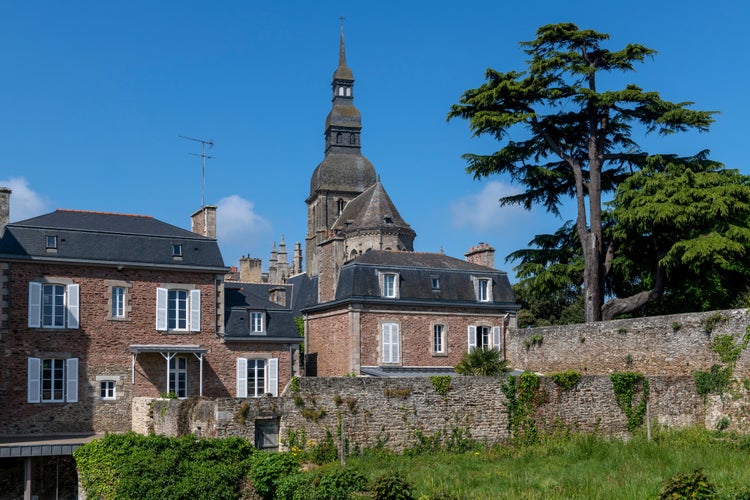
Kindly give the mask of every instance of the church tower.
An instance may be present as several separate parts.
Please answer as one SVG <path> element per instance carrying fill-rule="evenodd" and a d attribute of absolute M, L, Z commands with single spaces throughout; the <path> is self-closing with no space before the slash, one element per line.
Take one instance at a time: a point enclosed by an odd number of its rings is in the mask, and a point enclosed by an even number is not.
<path fill-rule="evenodd" d="M 321 267 L 320 250 L 319 245 L 332 236 L 330 232 L 336 220 L 342 213 L 347 203 L 375 184 L 377 180 L 375 170 L 372 164 L 361 152 L 360 138 L 362 126 L 360 112 L 354 105 L 354 79 L 352 70 L 347 66 L 346 60 L 343 25 L 340 34 L 339 63 L 333 75 L 332 86 L 332 108 L 326 120 L 325 129 L 325 154 L 323 160 L 314 171 L 311 178 L 310 194 L 306 201 L 308 208 L 308 225 L 306 241 L 306 273 L 310 276 L 318 275 Z"/>

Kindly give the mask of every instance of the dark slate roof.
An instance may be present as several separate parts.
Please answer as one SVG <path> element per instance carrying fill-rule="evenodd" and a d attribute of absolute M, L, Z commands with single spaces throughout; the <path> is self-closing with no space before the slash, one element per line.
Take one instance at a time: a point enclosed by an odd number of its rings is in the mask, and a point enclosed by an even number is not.
<path fill-rule="evenodd" d="M 361 154 L 360 149 L 331 149 L 325 156 L 323 160 L 314 171 L 311 178 L 310 191 L 311 196 L 320 191 L 353 192 L 360 193 L 375 183 L 377 179 L 375 170 L 371 162 Z"/>
<path fill-rule="evenodd" d="M 349 202 L 334 224 L 333 229 L 346 231 L 359 230 L 367 230 L 387 228 L 393 230 L 403 230 L 413 233 L 412 229 L 401 216 L 391 199 L 379 181 Z"/>
<path fill-rule="evenodd" d="M 293 305 L 293 298 L 296 286 L 292 284 L 279 285 L 250 283 L 239 283 L 225 282 L 225 341 L 287 342 L 291 339 L 301 341 L 298 331 L 294 322 L 295 312 Z M 250 312 L 265 312 L 265 325 L 266 333 L 262 335 L 250 334 Z M 269 300 L 270 291 L 282 289 L 286 295 L 286 305 L 281 305 Z"/>
<path fill-rule="evenodd" d="M 302 309 L 316 304 L 317 300 L 317 295 L 318 277 L 309 277 L 305 272 L 297 275 L 293 276 L 288 279 L 288 283 L 292 285 L 292 305 L 294 316 L 301 316 Z"/>
<path fill-rule="evenodd" d="M 51 213 L 7 225 L 0 238 L 0 257 L 15 259 L 46 260 L 83 263 L 130 265 L 142 267 L 166 267 L 190 270 L 206 270 L 218 272 L 227 272 L 216 240 L 199 235 L 147 216 L 68 210 L 58 210 Z M 46 236 L 57 236 L 58 247 L 56 252 L 48 252 L 46 245 Z M 172 254 L 172 244 L 182 244 L 183 257 L 175 261 Z"/>
<path fill-rule="evenodd" d="M 410 301 L 471 304 L 482 307 L 502 305 L 509 309 L 515 309 L 514 296 L 507 274 L 501 271 L 441 254 L 371 250 L 344 265 L 341 270 L 336 293 L 336 300 L 342 300 L 354 297 L 375 298 L 385 301 L 405 302 Z M 380 297 L 379 271 L 398 273 L 400 279 L 399 286 L 399 299 L 387 299 Z M 493 300 L 489 303 L 477 303 L 472 277 L 492 279 Z M 438 277 L 440 286 L 438 290 L 432 289 L 432 277 Z"/>

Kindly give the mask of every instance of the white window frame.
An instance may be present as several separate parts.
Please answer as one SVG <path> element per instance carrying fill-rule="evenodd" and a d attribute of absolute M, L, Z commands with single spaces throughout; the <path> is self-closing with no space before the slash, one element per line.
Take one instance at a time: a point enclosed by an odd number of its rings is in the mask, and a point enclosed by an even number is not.
<path fill-rule="evenodd" d="M 274 397 L 278 397 L 278 358 L 241 358 L 237 358 L 236 391 L 238 398 L 256 397 L 260 397 L 266 394 L 270 394 Z M 255 363 L 254 372 L 257 378 L 257 362 L 264 361 L 264 377 L 263 392 L 258 391 L 257 380 L 253 385 L 253 390 L 249 392 L 250 378 L 249 370 L 251 362 Z"/>
<path fill-rule="evenodd" d="M 188 367 L 188 358 L 185 356 L 173 356 L 169 361 L 169 377 L 167 389 L 167 393 L 173 393 L 180 399 L 184 399 L 188 397 L 189 388 Z M 180 375 L 184 375 L 184 380 L 180 380 Z"/>
<path fill-rule="evenodd" d="M 476 288 L 477 300 L 480 302 L 491 302 L 493 294 L 492 289 L 492 280 L 488 278 L 476 278 Z"/>
<path fill-rule="evenodd" d="M 441 355 L 446 354 L 446 328 L 445 324 L 441 323 L 436 323 L 432 325 L 432 348 L 433 354 Z"/>
<path fill-rule="evenodd" d="M 476 325 L 470 325 L 468 328 L 468 350 L 470 351 L 478 346 L 483 347 L 501 349 L 501 330 L 500 326 Z M 479 339 L 480 333 L 480 329 L 486 329 L 487 345 L 480 345 Z M 485 333 L 481 333 L 483 337 Z"/>
<path fill-rule="evenodd" d="M 53 281 L 47 282 L 31 281 L 29 285 L 28 310 L 28 327 L 33 328 L 58 329 L 79 329 L 80 298 L 80 286 L 77 284 L 65 284 Z M 61 307 L 62 324 L 58 324 L 53 322 L 49 323 L 45 321 L 45 306 L 46 290 L 58 288 L 56 287 L 63 287 L 63 297 L 62 304 L 52 304 L 52 319 L 57 313 L 56 309 Z"/>
<path fill-rule="evenodd" d="M 116 389 L 117 381 L 112 379 L 99 380 L 99 398 L 102 400 L 116 400 Z"/>
<path fill-rule="evenodd" d="M 381 295 L 385 298 L 398 298 L 400 294 L 399 291 L 399 274 L 392 272 L 381 272 L 380 275 Z"/>
<path fill-rule="evenodd" d="M 400 363 L 400 324 L 393 322 L 381 323 L 381 359 L 383 364 L 395 364 Z"/>
<path fill-rule="evenodd" d="M 126 300 L 127 288 L 120 286 L 112 286 L 110 294 L 111 304 L 110 314 L 111 312 L 111 318 L 122 319 L 126 317 Z"/>
<path fill-rule="evenodd" d="M 156 289 L 156 330 L 170 332 L 199 332 L 201 328 L 201 291 L 186 285 L 181 286 L 175 285 L 176 286 L 160 287 Z M 184 310 L 185 318 L 185 322 L 184 327 L 177 322 L 177 313 L 179 310 L 175 308 L 175 320 L 174 328 L 170 328 L 170 308 L 176 307 L 177 303 L 174 299 L 170 299 L 171 292 L 184 292 L 186 296 L 186 306 Z"/>
<path fill-rule="evenodd" d="M 27 362 L 27 402 L 32 403 L 61 403 L 78 401 L 78 358 L 42 358 L 28 357 Z M 44 372 L 49 369 L 63 371 L 57 378 L 53 371 L 48 378 Z M 50 396 L 44 399 L 45 385 L 49 384 Z M 45 368 L 45 364 L 60 364 L 61 368 Z M 55 385 L 59 385 L 60 397 L 55 397 Z"/>
<path fill-rule="evenodd" d="M 265 332 L 265 313 L 257 311 L 250 312 L 250 330 L 252 334 L 260 334 Z"/>

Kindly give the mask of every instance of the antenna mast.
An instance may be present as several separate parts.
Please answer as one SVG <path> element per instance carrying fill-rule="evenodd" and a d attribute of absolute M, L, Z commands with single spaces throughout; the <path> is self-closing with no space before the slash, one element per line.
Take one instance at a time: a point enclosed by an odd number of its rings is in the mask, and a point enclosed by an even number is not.
<path fill-rule="evenodd" d="M 202 160 L 202 172 L 201 179 L 202 183 L 201 192 L 201 209 L 205 208 L 205 201 L 204 197 L 205 187 L 205 162 L 206 158 L 211 159 L 215 157 L 205 154 L 205 148 L 207 144 L 210 150 L 212 147 L 213 149 L 214 143 L 211 139 L 205 140 L 182 135 L 177 136 L 184 139 L 190 140 L 201 143 L 202 149 L 201 154 L 189 153 L 191 155 L 196 156 L 200 156 Z"/>

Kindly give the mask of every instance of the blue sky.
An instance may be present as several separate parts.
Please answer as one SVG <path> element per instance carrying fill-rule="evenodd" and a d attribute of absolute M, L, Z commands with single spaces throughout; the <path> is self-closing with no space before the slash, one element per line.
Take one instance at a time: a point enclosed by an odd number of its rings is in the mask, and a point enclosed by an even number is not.
<path fill-rule="evenodd" d="M 480 241 L 495 246 L 497 267 L 513 272 L 503 257 L 527 244 L 535 234 L 554 231 L 563 221 L 538 209 L 500 208 L 497 199 L 518 189 L 502 176 L 476 181 L 465 173 L 463 152 L 489 153 L 499 146 L 488 139 L 472 139 L 466 121 L 445 121 L 449 108 L 465 90 L 481 85 L 487 67 L 503 71 L 524 69 L 525 56 L 517 43 L 533 39 L 537 26 L 566 21 L 612 35 L 607 48 L 616 50 L 628 43 L 640 43 L 659 51 L 655 58 L 636 68 L 626 79 L 673 101 L 694 101 L 697 109 L 721 111 L 709 133 L 643 138 L 645 151 L 687 154 L 710 148 L 712 158 L 750 175 L 744 153 L 749 107 L 745 89 L 750 78 L 746 48 L 750 6 L 741 1 L 602 1 L 348 2 L 196 2 L 6 1 L 0 3 L 0 45 L 3 67 L 0 90 L 0 185 L 12 187 L 11 219 L 15 221 L 62 208 L 143 214 L 189 229 L 189 215 L 201 206 L 200 144 L 178 138 L 181 134 L 215 141 L 206 165 L 205 201 L 219 206 L 219 241 L 227 265 L 235 265 L 242 254 L 262 258 L 266 267 L 272 244 L 284 235 L 288 248 L 305 237 L 310 174 L 323 157 L 323 126 L 330 107 L 330 82 L 338 60 L 339 16 L 345 16 L 347 60 L 355 75 L 355 103 L 363 115 L 362 152 L 371 160 L 401 214 L 417 233 L 414 250 L 460 256 Z"/>

